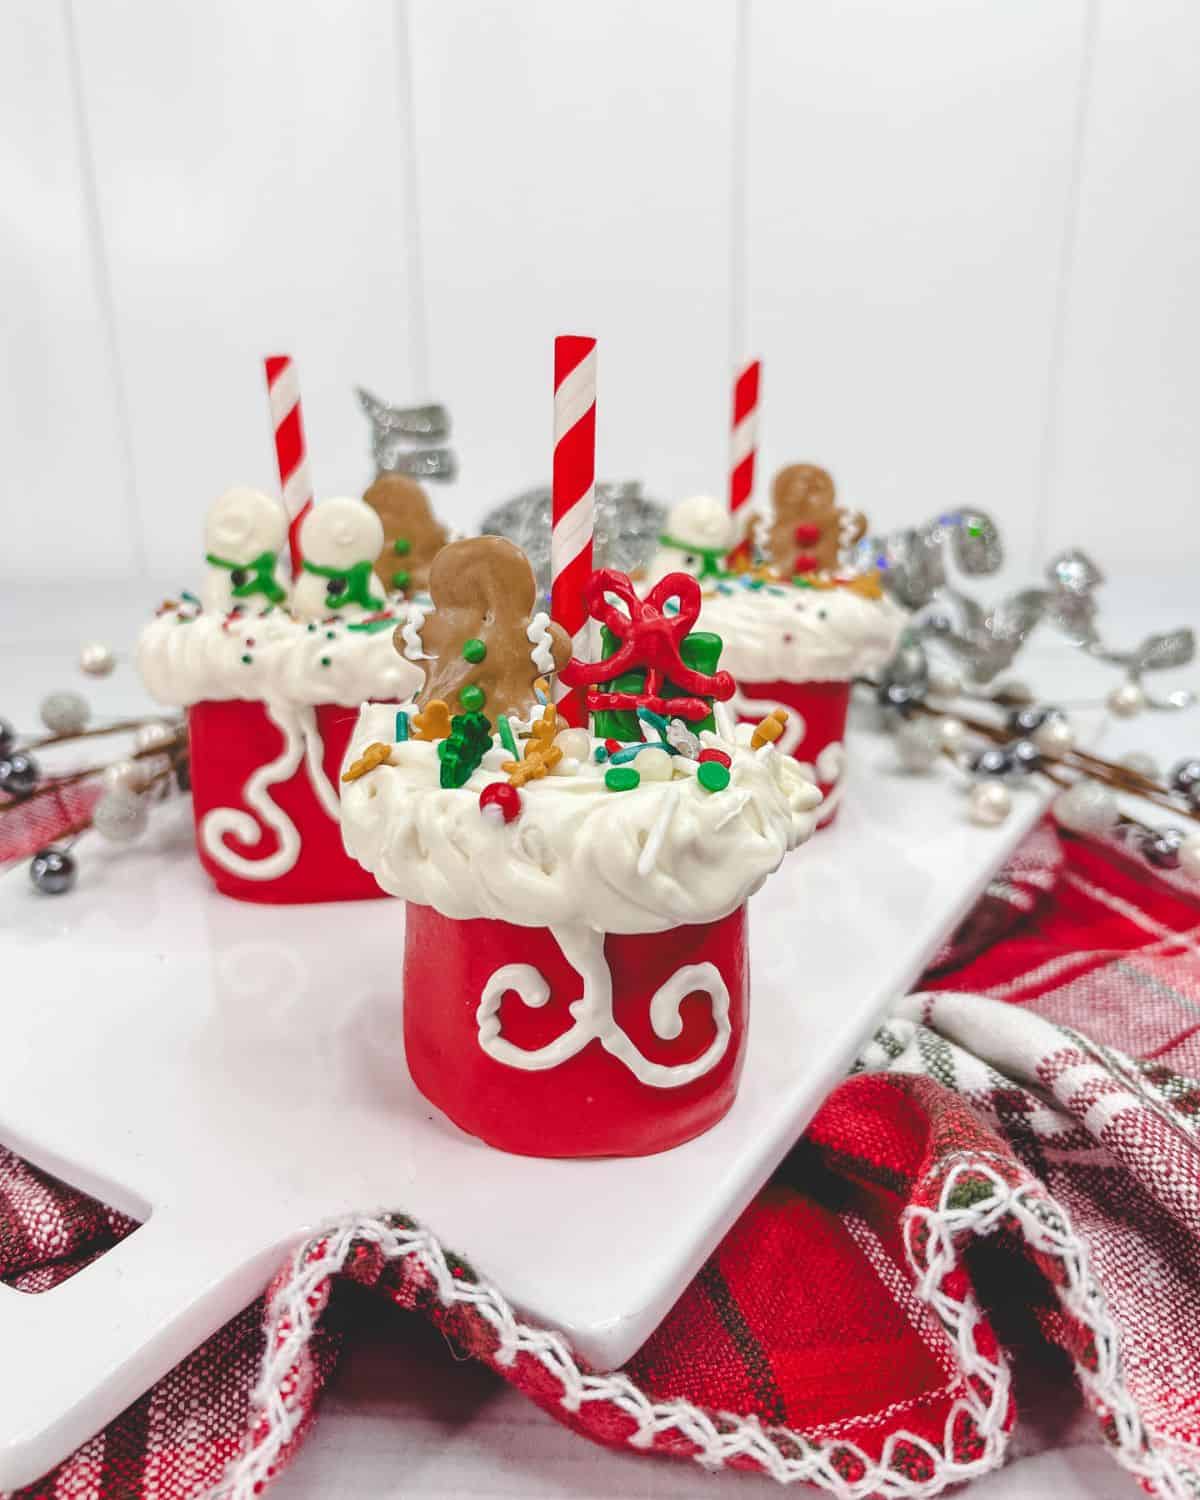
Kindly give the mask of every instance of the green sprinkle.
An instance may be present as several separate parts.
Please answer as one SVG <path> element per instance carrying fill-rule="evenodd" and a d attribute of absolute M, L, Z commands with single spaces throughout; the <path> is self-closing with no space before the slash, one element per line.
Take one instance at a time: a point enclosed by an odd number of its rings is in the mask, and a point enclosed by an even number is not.
<path fill-rule="evenodd" d="M 502 745 L 515 760 L 520 758 L 516 740 L 507 716 L 502 714 L 498 716 L 497 725 L 498 733 Z"/>
<path fill-rule="evenodd" d="M 409 716 L 405 710 L 398 710 L 395 717 L 395 741 L 400 742 L 405 742 L 409 740 L 410 733 Z"/>
<path fill-rule="evenodd" d="M 472 638 L 465 642 L 462 648 L 462 657 L 471 664 L 478 664 L 486 658 L 487 652 L 486 644 L 480 639 Z"/>
<path fill-rule="evenodd" d="M 708 792 L 716 792 L 724 789 L 730 784 L 730 770 L 718 761 L 708 761 L 700 763 L 697 773 L 697 780 Z"/>
<path fill-rule="evenodd" d="M 332 630 L 327 630 L 325 633 L 327 639 L 332 640 L 336 638 L 336 632 Z"/>
<path fill-rule="evenodd" d="M 401 569 L 393 572 L 391 581 L 394 589 L 399 590 L 403 590 L 409 585 L 410 579 L 410 572 Z"/>
<path fill-rule="evenodd" d="M 249 653 L 241 655 L 241 661 L 245 664 L 250 664 L 252 661 L 252 657 Z"/>
<path fill-rule="evenodd" d="M 626 765 L 610 767 L 605 774 L 605 784 L 608 789 L 614 791 L 622 791 L 634 789 L 640 784 L 640 774 L 634 767 Z"/>
<path fill-rule="evenodd" d="M 393 543 L 393 551 L 396 556 L 406 556 L 411 550 L 411 542 L 406 537 L 397 537 Z"/>
<path fill-rule="evenodd" d="M 315 623 L 309 623 L 306 628 L 309 633 L 313 633 L 316 631 L 317 627 Z"/>
<path fill-rule="evenodd" d="M 460 702 L 465 710 L 472 712 L 481 710 L 487 698 L 483 690 L 476 684 L 467 684 L 459 694 Z"/>
<path fill-rule="evenodd" d="M 331 663 L 331 658 L 327 656 L 320 657 L 320 665 L 327 668 Z"/>

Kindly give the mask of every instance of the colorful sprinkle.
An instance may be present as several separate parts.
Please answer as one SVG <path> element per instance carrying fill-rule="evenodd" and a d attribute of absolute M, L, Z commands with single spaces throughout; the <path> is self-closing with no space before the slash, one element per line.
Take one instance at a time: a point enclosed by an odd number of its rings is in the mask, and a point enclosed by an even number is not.
<path fill-rule="evenodd" d="M 731 758 L 729 754 L 717 748 L 706 748 L 700 751 L 698 759 L 701 765 L 715 763 L 727 768 L 731 766 Z"/>
<path fill-rule="evenodd" d="M 396 556 L 406 556 L 411 550 L 411 542 L 406 537 L 397 537 L 393 544 L 393 551 Z"/>
<path fill-rule="evenodd" d="M 403 710 L 398 710 L 395 717 L 395 741 L 400 742 L 405 742 L 409 740 L 410 734 L 409 714 Z"/>
<path fill-rule="evenodd" d="M 393 572 L 391 576 L 392 587 L 396 590 L 402 590 L 407 588 L 410 582 L 410 573 L 406 570 L 400 569 Z"/>
<path fill-rule="evenodd" d="M 242 663 L 247 664 L 251 664 L 252 660 L 252 656 L 249 653 L 241 655 L 241 659 Z"/>
<path fill-rule="evenodd" d="M 487 651 L 486 645 L 481 639 L 472 638 L 466 641 L 462 648 L 462 656 L 468 663 L 477 664 L 486 659 Z"/>
<path fill-rule="evenodd" d="M 520 813 L 522 804 L 521 795 L 517 787 L 507 782 L 494 782 L 484 788 L 479 797 L 480 813 L 486 815 L 493 811 L 506 823 L 513 822 Z"/>
<path fill-rule="evenodd" d="M 726 766 L 717 761 L 708 761 L 700 764 L 697 774 L 697 780 L 708 792 L 718 792 L 728 787 L 730 780 L 730 771 Z"/>
<path fill-rule="evenodd" d="M 607 788 L 612 791 L 622 791 L 634 789 L 639 785 L 641 780 L 639 772 L 631 766 L 613 766 L 605 773 L 605 783 Z"/>
<path fill-rule="evenodd" d="M 475 684 L 467 684 L 460 692 L 459 697 L 463 708 L 469 712 L 475 712 L 481 710 L 486 700 L 486 696 L 482 688 Z"/>
<path fill-rule="evenodd" d="M 327 656 L 322 656 L 320 659 L 320 665 L 323 667 L 328 667 L 331 663 L 331 658 Z"/>
<path fill-rule="evenodd" d="M 503 748 L 515 759 L 519 759 L 519 753 L 517 743 L 507 716 L 502 714 L 498 716 L 497 725 L 498 734 Z"/>

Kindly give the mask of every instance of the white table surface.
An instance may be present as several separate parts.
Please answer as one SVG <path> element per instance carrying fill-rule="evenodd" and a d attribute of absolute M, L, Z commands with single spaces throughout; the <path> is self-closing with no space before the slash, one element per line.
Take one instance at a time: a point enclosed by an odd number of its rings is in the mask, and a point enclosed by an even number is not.
<path fill-rule="evenodd" d="M 685 1496 L 751 1493 L 767 1483 L 745 1475 L 709 1475 L 692 1466 L 606 1451 L 568 1432 L 485 1369 L 453 1360 L 442 1339 L 421 1322 L 382 1308 L 377 1325 L 354 1339 L 325 1396 L 319 1420 L 292 1468 L 272 1491 L 283 1500 L 347 1500 L 351 1497 L 480 1500 L 568 1497 L 572 1500 L 681 1500 Z M 99 636 L 118 644 L 134 613 L 128 600 L 155 598 L 154 586 L 141 584 L 95 590 L 70 614 L 46 610 L 41 596 L 23 587 L 0 588 L 0 647 L 10 654 L 1 714 L 27 723 L 41 694 L 57 687 L 78 687 L 92 698 L 98 713 L 115 714 L 131 708 L 132 680 L 128 670 L 101 684 L 81 678 L 72 664 L 80 640 Z M 1081 1412 L 1059 1432 L 1018 1433 L 1008 1467 L 971 1488 L 978 1500 L 1124 1500 L 1140 1492 L 1096 1443 L 1090 1417 Z M 1106 587 L 1107 632 L 1121 643 L 1192 619 L 1194 592 L 1186 576 L 1129 580 Z M 1107 754 L 1146 748 L 1166 762 L 1200 746 L 1200 714 L 1146 716 L 1110 726 L 1103 743 Z M 1060 696 L 1067 681 L 1079 697 L 1095 696 L 1114 680 L 1049 642 L 1020 671 Z M 1200 685 L 1200 670 L 1163 676 L 1161 686 Z M 1049 1441 L 1055 1451 L 1028 1453 Z"/>

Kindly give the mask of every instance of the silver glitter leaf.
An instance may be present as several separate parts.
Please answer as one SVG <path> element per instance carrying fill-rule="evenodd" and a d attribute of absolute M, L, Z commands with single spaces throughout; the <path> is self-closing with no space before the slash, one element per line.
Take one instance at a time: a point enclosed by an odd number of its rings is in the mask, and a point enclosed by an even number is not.
<path fill-rule="evenodd" d="M 1076 596 L 1087 595 L 1104 582 L 1104 574 L 1081 549 L 1068 549 L 1052 558 L 1046 567 L 1046 575 L 1054 587 Z"/>
<path fill-rule="evenodd" d="M 1129 665 L 1134 672 L 1163 670 L 1185 666 L 1195 658 L 1195 636 L 1191 628 L 1183 627 L 1169 632 L 1149 635 L 1130 655 Z"/>
<path fill-rule="evenodd" d="M 1003 548 L 996 524 L 986 512 L 966 508 L 957 515 L 957 524 L 946 526 L 955 563 L 962 572 L 970 576 L 984 576 L 996 572 L 1002 565 L 1004 558 Z"/>
<path fill-rule="evenodd" d="M 642 495 L 640 481 L 598 482 L 596 491 L 593 565 L 598 568 L 611 567 L 627 573 L 647 565 L 666 526 L 666 507 Z M 523 549 L 533 566 L 541 594 L 549 593 L 550 581 L 551 492 L 541 486 L 521 494 L 489 511 L 481 521 L 482 532 L 506 536 Z"/>
<path fill-rule="evenodd" d="M 1002 599 L 987 616 L 984 627 L 995 640 L 1019 644 L 1023 642 L 1042 618 L 1045 612 L 1046 592 L 1040 589 L 1026 589 Z"/>

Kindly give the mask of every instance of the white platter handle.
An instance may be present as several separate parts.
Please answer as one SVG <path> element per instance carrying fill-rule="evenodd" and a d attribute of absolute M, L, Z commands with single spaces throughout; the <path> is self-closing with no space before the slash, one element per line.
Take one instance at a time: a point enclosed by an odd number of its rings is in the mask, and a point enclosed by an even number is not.
<path fill-rule="evenodd" d="M 247 1306 L 264 1288 L 287 1248 L 263 1250 L 261 1234 L 247 1234 L 216 1215 L 205 1219 L 156 1213 L 132 1234 L 69 1280 L 43 1294 L 28 1294 L 0 1284 L 0 1409 L 4 1414 L 0 1453 L 0 1492 L 30 1484 L 114 1418 L 177 1362 L 180 1348 L 196 1348 L 226 1320 L 231 1302 Z"/>

